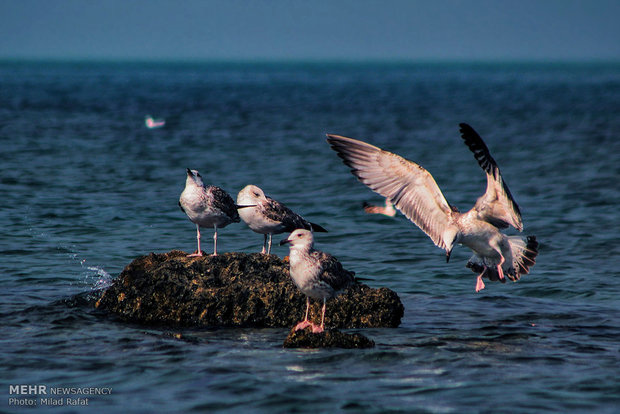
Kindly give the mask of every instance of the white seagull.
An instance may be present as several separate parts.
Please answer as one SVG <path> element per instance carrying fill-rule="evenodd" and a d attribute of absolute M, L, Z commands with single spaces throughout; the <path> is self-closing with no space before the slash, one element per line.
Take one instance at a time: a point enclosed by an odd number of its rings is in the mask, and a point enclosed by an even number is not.
<path fill-rule="evenodd" d="M 165 120 L 163 119 L 155 119 L 149 115 L 148 114 L 145 118 L 145 126 L 150 129 L 154 129 L 161 128 L 165 126 Z"/>
<path fill-rule="evenodd" d="M 235 222 L 241 222 L 237 210 L 238 206 L 234 202 L 230 195 L 222 189 L 214 185 L 205 186 L 199 173 L 195 170 L 191 170 L 188 168 L 185 188 L 181 194 L 179 201 L 179 205 L 191 221 L 196 224 L 197 236 L 197 251 L 187 257 L 202 256 L 200 241 L 200 227 L 214 228 L 214 249 L 213 256 L 217 255 L 217 232 L 218 228 L 223 228 L 229 224 Z"/>
<path fill-rule="evenodd" d="M 379 206 L 371 205 L 366 202 L 363 202 L 363 208 L 366 213 L 371 214 L 380 214 L 385 215 L 389 217 L 394 217 L 396 214 L 396 210 L 394 207 L 392 202 L 387 198 L 385 200 L 385 206 Z"/>
<path fill-rule="evenodd" d="M 239 211 L 240 217 L 248 226 L 253 231 L 260 234 L 264 234 L 264 243 L 261 253 L 270 254 L 272 242 L 272 235 L 287 232 L 291 232 L 296 229 L 305 229 L 320 232 L 328 232 L 322 226 L 309 222 L 291 210 L 282 203 L 265 195 L 262 189 L 254 185 L 247 185 L 238 193 L 237 200 L 237 205 L 254 205 L 254 207 L 249 207 Z"/>
<path fill-rule="evenodd" d="M 324 321 L 326 306 L 326 300 L 336 296 L 344 289 L 355 282 L 354 273 L 344 269 L 338 260 L 329 254 L 313 249 L 313 235 L 311 231 L 303 229 L 296 229 L 285 239 L 281 241 L 280 245 L 289 244 L 290 250 L 290 274 L 295 284 L 307 298 L 305 319 L 295 326 L 295 330 L 305 329 L 307 326 L 311 326 L 314 333 L 324 332 Z M 308 320 L 308 315 L 311 298 L 323 301 L 321 324 L 317 326 Z"/>
<path fill-rule="evenodd" d="M 340 136 L 328 134 L 327 141 L 359 180 L 374 191 L 391 200 L 402 213 L 428 235 L 437 246 L 445 250 L 447 262 L 455 244 L 459 243 L 472 249 L 474 253 L 466 265 L 477 273 L 476 292 L 485 288 L 482 277 L 505 282 L 505 274 L 513 281 L 517 280 L 533 266 L 538 252 L 538 243 L 535 236 L 528 236 L 526 240 L 519 236 L 507 236 L 499 231 L 511 225 L 521 232 L 523 228 L 520 210 L 501 176 L 499 168 L 482 139 L 471 126 L 461 123 L 460 130 L 463 139 L 486 174 L 487 180 L 487 191 L 479 198 L 472 209 L 465 213 L 460 213 L 457 208 L 448 203 L 430 173 L 418 164 L 364 142 Z"/>

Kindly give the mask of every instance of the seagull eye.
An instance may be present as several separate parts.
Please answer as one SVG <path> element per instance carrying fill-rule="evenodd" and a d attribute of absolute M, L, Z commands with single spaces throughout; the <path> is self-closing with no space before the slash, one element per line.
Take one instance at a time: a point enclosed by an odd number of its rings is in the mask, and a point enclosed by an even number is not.
<path fill-rule="evenodd" d="M 259 195 L 259 193 L 255 192 L 254 193 L 254 194 L 257 198 Z"/>

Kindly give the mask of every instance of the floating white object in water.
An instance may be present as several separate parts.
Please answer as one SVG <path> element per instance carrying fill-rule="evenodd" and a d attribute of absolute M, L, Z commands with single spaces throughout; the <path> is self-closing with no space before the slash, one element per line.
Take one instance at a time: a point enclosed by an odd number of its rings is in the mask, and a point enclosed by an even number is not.
<path fill-rule="evenodd" d="M 394 207 L 392 202 L 387 198 L 385 200 L 385 206 L 379 206 L 371 205 L 366 202 L 363 203 L 363 208 L 366 213 L 371 214 L 380 214 L 385 215 L 393 218 L 396 214 L 396 210 Z"/>
<path fill-rule="evenodd" d="M 530 236 L 525 240 L 519 236 L 507 236 L 499 231 L 511 225 L 521 232 L 523 227 L 520 210 L 501 176 L 499 168 L 482 139 L 471 126 L 461 123 L 460 130 L 462 137 L 487 175 L 487 188 L 485 194 L 479 198 L 473 208 L 465 213 L 459 213 L 456 207 L 449 204 L 429 172 L 417 164 L 364 142 L 340 136 L 328 134 L 327 141 L 359 180 L 374 191 L 391 200 L 401 212 L 427 234 L 438 247 L 445 249 L 447 262 L 455 243 L 463 244 L 473 250 L 474 254 L 466 264 L 477 274 L 476 292 L 484 288 L 483 275 L 492 280 L 505 281 L 504 274 L 514 281 L 518 280 L 521 274 L 527 274 L 534 263 L 539 250 L 535 236 Z"/>
<path fill-rule="evenodd" d="M 165 120 L 163 119 L 155 119 L 149 115 L 148 114 L 145 118 L 145 124 L 147 128 L 152 129 L 162 128 L 165 124 Z"/>
<path fill-rule="evenodd" d="M 223 228 L 229 224 L 235 222 L 240 222 L 237 207 L 230 195 L 222 189 L 214 185 L 205 186 L 199 173 L 195 170 L 190 170 L 188 167 L 185 187 L 180 197 L 179 205 L 191 221 L 196 224 L 197 236 L 197 251 L 189 256 L 202 256 L 200 241 L 200 227 L 214 228 L 214 250 L 213 255 L 217 255 L 217 232 L 218 228 Z"/>
<path fill-rule="evenodd" d="M 335 257 L 323 252 L 315 250 L 313 246 L 313 235 L 311 231 L 303 229 L 296 229 L 285 239 L 281 241 L 279 245 L 289 244 L 290 250 L 290 275 L 296 285 L 307 298 L 305 319 L 296 326 L 295 330 L 303 329 L 311 325 L 314 333 L 319 333 L 324 331 L 324 319 L 327 299 L 334 297 L 349 285 L 355 282 L 354 273 L 344 269 Z M 317 326 L 308 320 L 309 304 L 309 297 L 323 300 L 321 325 Z"/>
<path fill-rule="evenodd" d="M 248 226 L 252 230 L 260 234 L 264 234 L 264 243 L 261 253 L 270 254 L 272 242 L 272 235 L 287 232 L 291 232 L 296 229 L 305 229 L 320 232 L 328 232 L 322 226 L 309 222 L 278 201 L 271 198 L 265 195 L 262 189 L 254 185 L 247 185 L 238 193 L 237 200 L 237 205 L 254 205 L 251 207 L 239 210 L 239 214 L 241 218 Z"/>

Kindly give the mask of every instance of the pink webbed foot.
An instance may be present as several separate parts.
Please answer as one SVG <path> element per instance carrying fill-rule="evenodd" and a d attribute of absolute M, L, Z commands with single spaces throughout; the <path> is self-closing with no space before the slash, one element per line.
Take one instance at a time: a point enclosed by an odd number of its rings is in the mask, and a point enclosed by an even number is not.
<path fill-rule="evenodd" d="M 296 325 L 294 329 L 295 331 L 300 330 L 302 330 L 309 326 L 312 326 L 314 332 L 315 326 L 311 321 L 305 320 Z"/>
<path fill-rule="evenodd" d="M 324 330 L 323 326 L 321 326 L 313 325 L 312 332 L 315 333 L 320 333 L 324 332 Z"/>
<path fill-rule="evenodd" d="M 197 251 L 191 254 L 187 255 L 187 257 L 199 257 L 203 256 L 202 251 Z"/>
<path fill-rule="evenodd" d="M 505 277 L 504 274 L 501 264 L 498 264 L 497 267 L 498 272 L 500 281 L 501 280 L 504 280 Z"/>
<path fill-rule="evenodd" d="M 476 287 L 475 289 L 477 293 L 485 288 L 485 285 L 483 281 L 482 280 L 482 274 L 477 277 Z"/>

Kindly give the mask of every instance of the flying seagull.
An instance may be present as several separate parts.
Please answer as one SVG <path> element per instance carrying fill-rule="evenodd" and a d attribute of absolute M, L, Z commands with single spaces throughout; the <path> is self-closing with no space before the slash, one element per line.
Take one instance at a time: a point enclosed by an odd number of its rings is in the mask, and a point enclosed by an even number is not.
<path fill-rule="evenodd" d="M 396 215 L 396 211 L 391 201 L 387 197 L 385 200 L 385 206 L 379 206 L 371 205 L 367 202 L 363 202 L 363 208 L 366 213 L 371 214 L 380 214 L 385 215 L 390 217 L 394 217 Z"/>
<path fill-rule="evenodd" d="M 163 119 L 154 119 L 152 116 L 148 115 L 146 116 L 145 117 L 145 124 L 148 129 L 156 129 L 161 128 L 165 126 L 165 120 Z"/>
<path fill-rule="evenodd" d="M 501 175 L 499 168 L 482 139 L 470 125 L 460 123 L 460 134 L 486 174 L 487 180 L 487 191 L 479 198 L 472 209 L 465 213 L 460 213 L 457 208 L 449 204 L 429 172 L 418 164 L 364 142 L 340 136 L 328 134 L 327 141 L 356 177 L 374 191 L 391 200 L 401 212 L 429 236 L 437 246 L 445 250 L 447 262 L 456 243 L 469 247 L 474 253 L 466 265 L 477 273 L 476 292 L 484 289 L 483 276 L 493 281 L 498 280 L 505 282 L 505 275 L 515 282 L 534 265 L 538 252 L 538 243 L 535 236 L 528 236 L 526 240 L 519 236 L 507 236 L 499 231 L 511 226 L 522 232 L 523 227 L 520 210 Z"/>
<path fill-rule="evenodd" d="M 242 207 L 237 206 L 229 194 L 221 188 L 211 185 L 205 186 L 200 175 L 197 170 L 190 170 L 188 167 L 185 187 L 179 199 L 179 205 L 191 221 L 196 224 L 197 236 L 197 251 L 187 257 L 202 256 L 200 241 L 201 241 L 200 227 L 214 228 L 214 249 L 213 256 L 217 255 L 217 232 L 218 228 L 223 228 L 231 223 L 240 222 L 240 218 L 237 209 Z"/>
<path fill-rule="evenodd" d="M 320 232 L 328 232 L 322 226 L 307 221 L 280 202 L 265 195 L 262 189 L 254 185 L 247 185 L 238 193 L 237 200 L 237 204 L 254 205 L 254 207 L 246 208 L 239 211 L 240 217 L 253 231 L 264 235 L 264 241 L 262 253 L 270 254 L 272 242 L 272 235 L 292 231 L 299 228 Z"/>
<path fill-rule="evenodd" d="M 295 326 L 295 331 L 311 326 L 314 333 L 323 332 L 326 306 L 326 300 L 336 296 L 344 289 L 355 282 L 354 273 L 344 269 L 338 260 L 329 254 L 313 249 L 313 235 L 311 231 L 303 229 L 296 229 L 285 239 L 281 241 L 280 245 L 289 244 L 290 250 L 290 275 L 296 285 L 306 297 L 306 311 L 304 320 Z M 323 301 L 321 324 L 317 326 L 308 320 L 308 315 L 310 303 L 310 297 Z"/>

